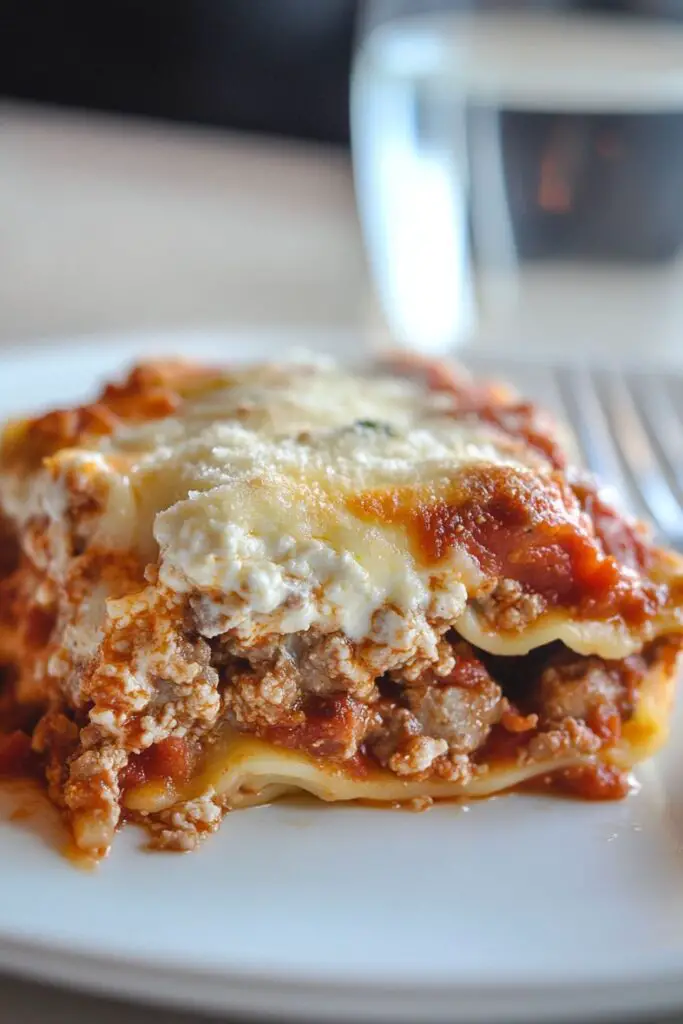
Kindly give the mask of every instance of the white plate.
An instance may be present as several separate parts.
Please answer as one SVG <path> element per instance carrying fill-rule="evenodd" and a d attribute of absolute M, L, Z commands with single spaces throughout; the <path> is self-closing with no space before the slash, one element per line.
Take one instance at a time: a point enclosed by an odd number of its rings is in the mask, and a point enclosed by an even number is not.
<path fill-rule="evenodd" d="M 424 814 L 305 804 L 254 809 L 227 816 L 219 835 L 188 856 L 144 853 L 141 833 L 129 828 L 118 837 L 111 858 L 94 873 L 80 871 L 55 851 L 54 834 L 44 816 L 15 821 L 0 815 L 1 886 L 0 911 L 0 961 L 7 969 L 90 988 L 197 1007 L 314 1019 L 508 1021 L 556 1020 L 669 1009 L 683 1005 L 683 761 L 675 739 L 667 753 L 641 771 L 642 789 L 624 802 L 604 805 L 513 795 L 463 808 L 444 805 Z M 142 348 L 160 351 L 164 344 L 149 336 L 61 348 L 58 363 L 47 349 L 0 356 L 0 409 L 2 413 L 80 396 L 97 375 L 119 366 Z M 236 353 L 264 354 L 274 339 L 261 337 L 173 339 L 165 348 L 232 357 Z"/>

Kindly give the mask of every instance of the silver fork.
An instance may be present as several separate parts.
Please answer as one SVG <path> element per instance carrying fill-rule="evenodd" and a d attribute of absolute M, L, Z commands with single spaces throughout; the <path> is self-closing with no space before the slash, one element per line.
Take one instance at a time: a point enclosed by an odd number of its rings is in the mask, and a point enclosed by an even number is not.
<path fill-rule="evenodd" d="M 661 542 L 683 551 L 683 379 L 674 374 L 562 367 L 555 371 L 563 408 L 576 437 L 587 466 L 603 481 L 618 490 L 630 513 L 653 523 Z"/>
<path fill-rule="evenodd" d="M 550 366 L 537 362 L 481 357 L 467 361 L 476 374 L 512 380 L 521 393 L 558 412 L 572 428 L 586 466 L 619 494 L 627 511 L 654 524 L 660 541 L 683 552 L 683 373 L 656 371 L 639 371 L 587 368 L 572 365 Z"/>

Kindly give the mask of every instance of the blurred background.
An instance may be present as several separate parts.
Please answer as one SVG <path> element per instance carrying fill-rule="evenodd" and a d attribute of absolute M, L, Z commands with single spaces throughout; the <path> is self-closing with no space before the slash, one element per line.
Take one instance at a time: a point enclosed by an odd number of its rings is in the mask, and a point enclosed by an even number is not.
<path fill-rule="evenodd" d="M 236 324 L 386 331 L 402 343 L 439 350 L 457 345 L 594 350 L 616 336 L 623 351 L 639 353 L 646 335 L 652 352 L 677 355 L 682 302 L 678 259 L 683 236 L 683 6 L 680 0 L 413 0 L 276 0 L 191 0 L 174 2 L 6 0 L 2 5 L 0 80 L 3 128 L 0 137 L 0 339 L 13 340 L 111 329 L 213 327 Z"/>
<path fill-rule="evenodd" d="M 80 0 L 66 0 L 58 6 L 45 0 L 4 0 L 4 48 L 0 83 L 5 94 L 41 102 L 301 138 L 347 145 L 349 140 L 348 85 L 358 4 L 353 0 L 326 0 L 321 4 L 303 0 L 175 0 L 145 0 L 104 0 L 96 5 Z"/>

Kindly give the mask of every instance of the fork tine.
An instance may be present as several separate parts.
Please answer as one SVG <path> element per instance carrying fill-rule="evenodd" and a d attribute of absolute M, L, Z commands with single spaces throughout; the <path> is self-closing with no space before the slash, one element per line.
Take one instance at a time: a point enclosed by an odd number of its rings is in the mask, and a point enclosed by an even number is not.
<path fill-rule="evenodd" d="M 586 467 L 597 475 L 601 484 L 613 487 L 615 498 L 633 514 L 642 515 L 644 510 L 638 491 L 634 491 L 623 471 L 621 462 L 604 408 L 592 376 L 587 370 L 574 366 L 557 367 L 556 374 L 557 384 L 566 418 L 578 442 Z"/>
<path fill-rule="evenodd" d="M 673 376 L 669 375 L 663 382 L 666 386 L 667 396 L 682 429 L 683 429 L 683 375 L 678 373 Z"/>
<path fill-rule="evenodd" d="M 631 491 L 637 494 L 660 533 L 672 541 L 680 543 L 683 538 L 683 512 L 660 461 L 657 450 L 653 447 L 640 410 L 622 375 L 615 371 L 598 377 L 598 389 L 603 398 L 606 415 L 611 426 L 613 439 L 624 470 L 631 483 Z"/>
<path fill-rule="evenodd" d="M 528 363 L 511 361 L 517 367 L 522 391 L 543 389 L 545 400 L 538 393 L 531 396 L 547 404 L 549 395 L 555 399 L 578 444 L 586 467 L 613 491 L 612 500 L 626 511 L 653 523 L 662 540 L 683 551 L 683 378 L 651 373 L 645 375 L 584 368 L 572 363 L 546 368 L 545 378 L 535 371 L 528 380 Z M 485 360 L 477 369 L 491 371 Z M 680 393 L 681 405 L 676 401 Z"/>
<path fill-rule="evenodd" d="M 683 425 L 668 391 L 664 377 L 640 374 L 631 374 L 625 380 L 640 410 L 644 425 L 658 454 L 660 463 L 679 505 L 683 508 Z"/>

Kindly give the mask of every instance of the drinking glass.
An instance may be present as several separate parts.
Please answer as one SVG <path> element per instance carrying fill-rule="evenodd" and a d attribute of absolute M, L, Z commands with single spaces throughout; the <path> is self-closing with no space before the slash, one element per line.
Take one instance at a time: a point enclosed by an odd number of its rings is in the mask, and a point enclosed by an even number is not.
<path fill-rule="evenodd" d="M 443 352 L 464 345 L 484 350 L 553 353 L 579 359 L 597 353 L 607 357 L 682 356 L 683 315 L 683 4 L 641 0 L 608 2 L 441 2 L 426 0 L 369 0 L 361 10 L 351 89 L 352 146 L 357 197 L 368 254 L 380 302 L 393 341 L 426 352 Z"/>

